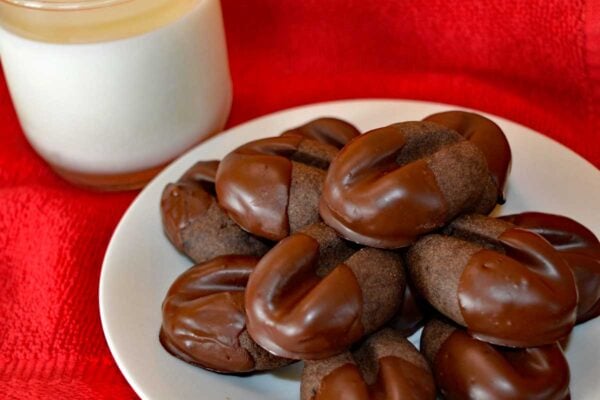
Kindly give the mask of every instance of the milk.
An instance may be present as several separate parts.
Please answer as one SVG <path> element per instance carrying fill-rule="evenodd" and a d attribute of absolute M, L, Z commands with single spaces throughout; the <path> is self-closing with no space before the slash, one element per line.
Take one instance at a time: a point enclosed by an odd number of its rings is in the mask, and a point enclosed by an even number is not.
<path fill-rule="evenodd" d="M 59 43 L 27 38 L 4 29 L 0 30 L 0 55 L 13 102 L 27 138 L 36 151 L 58 170 L 74 171 L 94 175 L 123 174 L 148 169 L 169 161 L 205 136 L 222 129 L 230 110 L 232 94 L 220 5 L 219 0 L 198 0 L 180 17 L 166 25 L 145 33 L 119 39 L 89 43 Z"/>

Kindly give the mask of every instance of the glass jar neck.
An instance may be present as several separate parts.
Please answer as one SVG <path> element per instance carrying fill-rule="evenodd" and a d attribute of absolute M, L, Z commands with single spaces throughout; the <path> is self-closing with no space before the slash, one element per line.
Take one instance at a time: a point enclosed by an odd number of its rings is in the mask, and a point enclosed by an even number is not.
<path fill-rule="evenodd" d="M 175 21 L 184 15 L 200 2 L 213 0 L 104 0 L 70 1 L 0 0 L 0 23 L 2 27 L 20 36 L 39 41 L 62 43 L 84 43 L 108 41 L 130 37 L 148 32 Z"/>

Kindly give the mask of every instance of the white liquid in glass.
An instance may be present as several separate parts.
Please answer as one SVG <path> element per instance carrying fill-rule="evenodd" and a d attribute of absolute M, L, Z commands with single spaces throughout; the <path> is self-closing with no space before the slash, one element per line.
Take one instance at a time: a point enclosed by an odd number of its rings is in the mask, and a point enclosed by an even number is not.
<path fill-rule="evenodd" d="M 171 2 L 173 7 L 188 3 L 189 8 L 173 21 L 148 32 L 127 37 L 127 23 L 97 28 L 92 34 L 98 37 L 114 34 L 119 38 L 85 43 L 68 43 L 69 38 L 77 38 L 77 32 L 62 31 L 54 38 L 51 29 L 45 33 L 50 36 L 26 37 L 3 28 L 0 32 L 0 55 L 11 95 L 25 134 L 36 151 L 57 168 L 92 174 L 120 174 L 148 169 L 169 161 L 205 136 L 222 129 L 230 110 L 231 100 L 231 85 L 219 0 L 183 0 Z M 146 15 L 143 23 L 151 23 L 151 15 Z"/>

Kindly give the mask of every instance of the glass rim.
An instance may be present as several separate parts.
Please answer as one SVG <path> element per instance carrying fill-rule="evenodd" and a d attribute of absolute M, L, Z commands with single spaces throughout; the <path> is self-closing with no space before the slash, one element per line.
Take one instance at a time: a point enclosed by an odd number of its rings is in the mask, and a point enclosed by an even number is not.
<path fill-rule="evenodd" d="M 72 11 L 87 10 L 108 7 L 132 1 L 133 0 L 53 0 L 55 1 L 47 0 L 0 0 L 0 2 L 6 3 L 10 5 L 34 10 L 47 11 Z"/>

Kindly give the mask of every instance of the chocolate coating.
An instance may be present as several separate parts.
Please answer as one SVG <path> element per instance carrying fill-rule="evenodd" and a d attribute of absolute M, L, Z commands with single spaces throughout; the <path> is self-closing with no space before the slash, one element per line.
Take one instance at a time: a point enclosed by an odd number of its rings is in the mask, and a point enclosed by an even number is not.
<path fill-rule="evenodd" d="M 600 243 L 594 234 L 584 226 L 569 218 L 558 215 L 534 212 L 527 212 L 520 214 L 505 216 L 501 218 L 523 228 L 539 234 L 552 244 L 571 268 L 575 276 L 579 297 L 577 316 L 577 323 L 581 323 L 600 315 Z"/>
<path fill-rule="evenodd" d="M 218 205 L 215 198 L 214 182 L 219 161 L 200 161 L 194 165 L 175 183 L 168 184 L 163 191 L 161 201 L 161 214 L 164 232 L 167 237 L 176 248 L 196 262 L 201 263 L 222 255 L 231 254 L 242 254 L 256 256 L 260 256 L 268 250 L 270 245 L 240 229 Z"/>
<path fill-rule="evenodd" d="M 355 139 L 341 150 L 332 163 L 327 173 L 319 208 L 322 219 L 345 238 L 366 245 L 382 248 L 397 248 L 409 245 L 419 236 L 442 226 L 458 214 L 471 211 L 488 212 L 494 207 L 496 195 L 483 153 L 455 132 L 437 124 L 426 122 L 404 122 L 371 131 Z"/>
<path fill-rule="evenodd" d="M 516 227 L 509 223 L 482 216 L 471 215 L 463 217 L 452 223 L 446 231 L 449 235 L 430 235 L 423 238 L 409 250 L 407 260 L 411 279 L 422 296 L 440 312 L 457 323 L 468 328 L 470 334 L 482 340 L 506 346 L 523 347 L 538 346 L 555 342 L 569 333 L 575 321 L 577 302 L 577 292 L 573 274 L 558 252 L 539 235 Z"/>
<path fill-rule="evenodd" d="M 161 214 L 165 233 L 169 239 L 179 251 L 184 251 L 184 238 L 182 233 L 191 222 L 196 215 L 200 215 L 205 213 L 213 202 L 210 193 L 211 185 L 214 181 L 219 162 L 212 159 L 212 161 L 202 161 L 197 163 L 188 170 L 184 174 L 179 180 L 177 184 L 168 184 L 164 189 L 161 200 Z"/>
<path fill-rule="evenodd" d="M 426 400 L 435 398 L 435 387 L 430 369 L 422 355 L 405 339 L 398 333 L 387 328 L 372 335 L 355 351 L 345 353 L 326 360 L 306 362 L 302 375 L 301 400 L 331 400 L 346 399 L 365 400 L 376 399 L 399 400 Z"/>
<path fill-rule="evenodd" d="M 224 158 L 218 171 L 217 194 L 221 206 L 226 209 L 231 218 L 248 231 L 272 240 L 278 240 L 288 235 L 289 229 L 289 223 L 287 213 L 287 207 L 291 182 L 291 176 L 292 164 L 289 158 L 297 150 L 302 139 L 295 136 L 289 136 L 255 141 L 241 147 L 228 155 Z"/>
<path fill-rule="evenodd" d="M 182 274 L 171 286 L 163 303 L 162 311 L 163 321 L 160 333 L 160 340 L 163 347 L 173 355 L 189 363 L 219 372 L 228 373 L 245 373 L 257 370 L 272 369 L 289 363 L 290 361 L 275 357 L 260 348 L 250 340 L 246 332 L 246 320 L 244 306 L 244 290 L 249 276 L 259 259 L 247 256 L 224 256 L 193 267 Z"/>
<path fill-rule="evenodd" d="M 179 182 L 192 182 L 202 186 L 209 194 L 214 194 L 214 185 L 216 176 L 216 172 L 220 161 L 214 160 L 209 160 L 207 161 L 199 161 L 190 168 L 180 177 Z"/>
<path fill-rule="evenodd" d="M 492 121 L 478 114 L 461 111 L 448 111 L 431 115 L 425 118 L 424 121 L 434 122 L 447 127 L 456 131 L 477 146 L 484 154 L 491 174 L 498 191 L 499 202 L 504 203 L 504 198 L 503 192 L 507 176 L 510 170 L 511 164 L 511 150 L 508 142 L 503 132 L 499 126 Z"/>
<path fill-rule="evenodd" d="M 515 227 L 506 231 L 499 237 L 506 254 L 501 254 L 493 250 L 483 249 L 472 255 L 460 279 L 458 290 L 459 303 L 465 323 L 472 335 L 482 340 L 507 346 L 526 347 L 552 343 L 565 336 L 571 331 L 575 316 L 574 309 L 577 303 L 577 295 L 572 274 L 562 257 L 544 240 L 538 235 Z"/>
<path fill-rule="evenodd" d="M 245 230 L 263 238 L 276 241 L 288 236 L 290 232 L 295 230 L 307 223 L 318 222 L 317 206 L 326 169 L 330 161 L 337 152 L 335 147 L 294 134 L 258 140 L 243 145 L 227 155 L 219 166 L 216 178 L 216 190 L 219 203 L 233 220 Z M 301 222 L 291 220 L 291 216 L 299 217 Z M 294 206 L 302 210 L 293 210 L 292 204 L 295 200 Z"/>
<path fill-rule="evenodd" d="M 298 127 L 284 132 L 281 136 L 298 135 L 334 146 L 340 149 L 354 138 L 360 135 L 360 131 L 351 124 L 341 119 L 329 117 L 323 117 L 311 121 Z"/>
<path fill-rule="evenodd" d="M 379 328 L 397 311 L 405 284 L 400 256 L 393 253 L 367 248 L 356 251 L 343 243 L 331 229 L 322 224 L 317 224 L 282 240 L 262 258 L 249 280 L 246 293 L 246 306 L 249 333 L 257 343 L 275 355 L 295 359 L 322 359 L 344 351 L 363 336 Z"/>
<path fill-rule="evenodd" d="M 544 346 L 521 349 L 510 349 L 492 345 L 476 340 L 463 331 L 439 321 L 434 320 L 426 325 L 422 336 L 421 347 L 430 362 L 439 389 L 445 399 L 474 399 L 517 400 L 525 399 L 532 400 L 563 400 L 569 398 L 569 371 L 567 362 L 559 345 L 555 343 Z"/>

